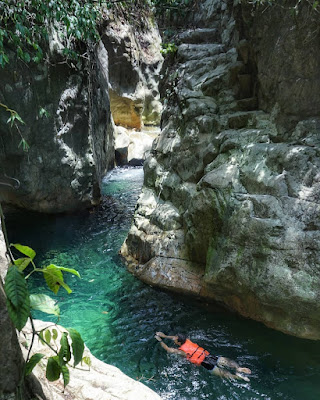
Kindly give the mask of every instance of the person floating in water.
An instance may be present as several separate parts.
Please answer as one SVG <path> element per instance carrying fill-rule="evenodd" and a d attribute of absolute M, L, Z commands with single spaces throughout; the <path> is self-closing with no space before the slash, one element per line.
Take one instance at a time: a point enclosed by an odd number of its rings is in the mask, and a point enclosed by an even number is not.
<path fill-rule="evenodd" d="M 160 344 L 169 354 L 177 354 L 187 358 L 191 363 L 202 366 L 208 370 L 214 375 L 229 379 L 241 379 L 248 382 L 251 380 L 248 377 L 242 374 L 251 374 L 251 370 L 248 368 L 240 367 L 239 364 L 234 361 L 224 357 L 210 355 L 210 353 L 198 345 L 194 343 L 184 335 L 180 334 L 173 336 L 168 336 L 161 332 L 156 332 L 155 337 L 160 343 Z M 178 349 L 167 346 L 162 340 L 162 338 L 171 339 L 179 347 Z M 235 370 L 235 375 L 225 369 L 227 368 Z"/>

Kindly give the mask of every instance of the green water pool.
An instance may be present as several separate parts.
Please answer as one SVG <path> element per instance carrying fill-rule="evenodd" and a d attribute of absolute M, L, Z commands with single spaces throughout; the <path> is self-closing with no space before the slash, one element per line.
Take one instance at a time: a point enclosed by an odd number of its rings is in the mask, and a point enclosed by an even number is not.
<path fill-rule="evenodd" d="M 36 264 L 54 263 L 61 266 L 76 268 L 81 273 L 81 279 L 72 276 L 66 278 L 74 293 L 68 295 L 62 291 L 57 295 L 62 315 L 60 324 L 77 329 L 82 335 L 93 354 L 100 359 L 119 368 L 129 376 L 146 384 L 167 400 L 209 400 L 254 399 L 320 400 L 320 343 L 294 338 L 271 330 L 258 323 L 234 315 L 212 306 L 205 306 L 184 298 L 152 288 L 142 283 L 128 273 L 118 253 L 130 226 L 136 201 L 142 185 L 143 173 L 142 168 L 116 169 L 107 175 L 103 183 L 104 198 L 102 204 L 94 210 L 68 215 L 52 216 L 33 213 L 8 213 L 7 224 L 11 242 L 21 242 L 37 250 Z M 167 355 L 154 338 L 154 332 L 159 330 L 171 335 L 177 332 L 184 333 L 214 354 L 227 356 L 252 369 L 251 383 L 229 382 L 212 376 L 203 368 L 198 368 L 175 356 Z M 43 281 L 41 277 L 32 280 L 32 292 L 43 291 Z M 49 320 L 47 315 L 39 313 L 35 317 Z"/>

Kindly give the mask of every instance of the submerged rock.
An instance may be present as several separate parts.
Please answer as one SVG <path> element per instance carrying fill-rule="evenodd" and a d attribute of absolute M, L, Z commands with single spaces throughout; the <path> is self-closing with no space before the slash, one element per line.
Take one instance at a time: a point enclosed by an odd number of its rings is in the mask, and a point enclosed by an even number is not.
<path fill-rule="evenodd" d="M 163 92 L 167 93 L 160 137 L 155 141 L 150 155 L 146 162 L 144 187 L 127 240 L 121 251 L 129 262 L 130 270 L 147 283 L 217 301 L 247 317 L 260 321 L 271 327 L 293 335 L 313 339 L 320 339 L 319 277 L 320 201 L 319 180 L 320 154 L 319 75 L 320 59 L 316 50 L 319 37 L 315 18 L 303 7 L 295 25 L 288 10 L 270 7 L 252 17 L 250 5 L 233 6 L 233 1 L 206 0 L 199 3 L 192 20 L 193 28 L 177 36 L 178 50 L 175 58 L 165 64 Z M 270 58 L 276 48 L 277 60 L 276 65 Z M 309 51 L 304 44 L 307 40 Z"/>
<path fill-rule="evenodd" d="M 85 348 L 84 357 L 90 357 L 91 363 L 90 369 L 86 364 L 80 364 L 75 368 L 69 367 L 70 377 L 70 381 L 65 389 L 62 378 L 53 382 L 49 382 L 46 377 L 46 368 L 47 360 L 41 360 L 34 369 L 33 373 L 39 380 L 41 387 L 33 386 L 33 392 L 40 398 L 46 400 L 104 400 L 108 399 L 113 400 L 119 399 L 124 400 L 161 400 L 160 396 L 141 383 L 130 378 L 124 374 L 117 368 L 104 363 L 93 356 L 87 348 Z M 50 348 L 36 339 L 34 342 L 31 355 L 37 353 L 44 354 L 46 358 L 54 355 Z M 27 324 L 20 335 L 20 339 L 25 356 L 27 355 L 27 350 L 24 346 L 31 343 L 32 329 L 30 324 Z M 52 324 L 34 319 L 35 330 L 39 331 L 45 329 Z M 57 343 L 60 343 L 61 334 L 66 330 L 60 326 L 56 326 L 58 333 Z"/>

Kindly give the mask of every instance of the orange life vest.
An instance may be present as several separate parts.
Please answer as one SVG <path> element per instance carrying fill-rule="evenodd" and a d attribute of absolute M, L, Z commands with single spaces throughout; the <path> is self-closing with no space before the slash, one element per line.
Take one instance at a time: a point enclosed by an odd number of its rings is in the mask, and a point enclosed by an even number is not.
<path fill-rule="evenodd" d="M 203 348 L 192 342 L 188 339 L 187 338 L 185 342 L 181 347 L 180 345 L 179 350 L 181 350 L 186 353 L 186 356 L 189 361 L 197 365 L 199 365 L 204 361 L 205 357 L 209 355 L 209 352 L 203 349 Z"/>

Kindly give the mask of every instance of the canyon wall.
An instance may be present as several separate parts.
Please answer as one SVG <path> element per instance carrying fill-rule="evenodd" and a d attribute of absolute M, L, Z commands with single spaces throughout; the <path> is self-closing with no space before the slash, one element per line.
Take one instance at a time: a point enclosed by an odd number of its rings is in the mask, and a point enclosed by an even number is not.
<path fill-rule="evenodd" d="M 13 125 L 6 123 L 10 115 L 3 107 L 0 114 L 0 177 L 8 176 L 19 180 L 20 186 L 17 191 L 9 187 L 1 189 L 1 200 L 28 209 L 50 213 L 70 211 L 96 204 L 100 199 L 100 182 L 108 167 L 113 164 L 114 153 L 113 146 L 113 130 L 108 93 L 109 86 L 107 64 L 107 53 L 102 43 L 90 55 L 90 60 L 82 62 L 80 68 L 76 69 L 71 62 L 60 62 L 61 58 L 58 38 L 52 38 L 50 44 L 52 62 L 26 68 L 22 62 L 15 62 L 13 54 L 11 63 L 3 70 L 0 85 L 1 102 L 19 113 L 25 124 L 16 121 Z M 25 152 L 20 142 L 23 137 L 30 148 Z"/>
<path fill-rule="evenodd" d="M 1 188 L 0 199 L 23 208 L 50 213 L 72 211 L 97 204 L 100 200 L 100 183 L 107 169 L 114 167 L 115 151 L 118 164 L 141 165 L 159 131 L 140 131 L 145 126 L 155 126 L 159 124 L 162 109 L 158 87 L 162 57 L 160 52 L 161 39 L 151 11 L 146 7 L 142 8 L 137 4 L 130 13 L 121 6 L 115 6 L 113 10 L 104 10 L 100 28 L 101 40 L 98 46 L 87 49 L 86 56 L 76 61 L 68 60 L 62 55 L 63 47 L 56 32 L 52 33 L 48 47 L 49 60 L 38 65 L 26 65 L 16 61 L 15 55 L 9 51 L 10 63 L 2 72 L 0 87 L 0 181 L 16 185 L 9 177 L 17 179 L 20 184 L 18 190 L 6 185 Z M 24 123 L 15 120 L 13 124 L 7 122 L 11 114 L 4 106 L 18 112 Z"/>
<path fill-rule="evenodd" d="M 110 86 L 109 90 L 111 110 L 115 125 L 115 153 L 117 165 L 141 165 L 150 151 L 153 139 L 160 133 L 155 127 L 159 126 L 160 122 L 162 107 L 160 100 L 159 86 L 160 72 L 163 60 L 161 53 L 161 37 L 152 12 L 144 3 L 139 1 L 130 6 L 130 10 L 121 6 L 116 6 L 104 21 L 102 29 L 103 33 L 101 37 L 104 45 L 108 52 L 109 60 L 109 78 Z"/>
<path fill-rule="evenodd" d="M 320 110 L 320 57 L 318 46 L 320 33 L 315 13 L 304 3 L 295 19 L 289 9 L 295 2 L 287 1 L 255 9 L 249 4 L 230 1 L 204 0 L 197 4 L 184 29 L 173 38 L 178 47 L 177 52 L 165 61 L 163 91 L 166 95 L 160 136 L 154 143 L 151 154 L 145 165 L 145 180 L 131 229 L 121 251 L 133 273 L 149 284 L 219 302 L 243 315 L 289 334 L 312 339 L 320 339 L 319 286 L 320 227 L 319 222 Z"/>

